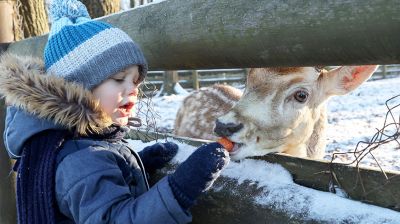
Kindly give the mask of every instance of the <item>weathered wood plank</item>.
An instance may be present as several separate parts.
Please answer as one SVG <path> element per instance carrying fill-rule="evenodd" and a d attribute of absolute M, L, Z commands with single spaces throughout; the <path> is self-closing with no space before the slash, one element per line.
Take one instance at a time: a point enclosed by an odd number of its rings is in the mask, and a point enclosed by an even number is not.
<path fill-rule="evenodd" d="M 300 185 L 323 191 L 329 191 L 329 186 L 333 184 L 338 186 L 346 192 L 351 199 L 368 203 L 400 211 L 400 172 L 392 171 L 386 172 L 388 180 L 379 169 L 349 166 L 337 163 L 332 163 L 322 160 L 315 160 L 304 158 L 299 158 L 277 153 L 279 154 L 270 154 L 260 157 L 252 157 L 255 159 L 263 160 L 272 163 L 276 163 L 281 165 L 290 172 L 293 177 L 294 182 Z M 178 137 L 171 134 L 161 134 L 150 132 L 145 133 L 143 132 L 132 131 L 127 138 L 149 141 L 156 139 L 171 138 L 196 147 L 210 141 Z M 233 180 L 226 179 L 223 181 L 217 181 L 218 186 L 222 187 L 223 183 L 228 182 L 231 188 L 234 184 Z M 257 197 L 257 191 L 253 192 L 247 190 L 242 192 L 244 194 L 250 194 Z M 219 192 L 214 192 L 212 197 L 222 197 Z M 240 201 L 236 196 L 230 195 L 232 201 L 237 199 Z M 242 186 L 234 186 L 239 191 Z M 229 193 L 229 188 L 224 189 Z M 251 203 L 247 201 L 242 203 Z M 222 205 L 218 203 L 217 207 Z M 334 173 L 334 177 L 330 174 Z"/>
<path fill-rule="evenodd" d="M 14 187 L 15 183 L 15 176 L 12 171 L 11 166 L 11 162 L 8 155 L 4 145 L 3 136 L 2 134 L 4 130 L 5 126 L 5 118 L 6 110 L 4 99 L 0 99 L 0 134 L 1 132 L 0 139 L 0 223 L 9 224 L 16 223 L 17 221 L 16 212 L 17 214 L 16 208 L 16 204 Z"/>
<path fill-rule="evenodd" d="M 400 5 L 398 0 L 341 0 L 331 1 L 319 0 L 315 1 L 303 0 L 284 1 L 280 0 L 265 1 L 255 0 L 239 0 L 235 1 L 223 0 L 216 1 L 212 0 L 169 0 L 102 18 L 101 19 L 123 29 L 142 47 L 152 69 L 161 69 L 166 70 L 212 68 L 239 67 L 286 66 L 357 64 L 388 64 L 400 62 L 400 43 L 398 39 L 400 35 Z M 41 56 L 47 36 L 43 36 L 15 43 L 10 46 L 9 51 L 17 54 Z"/>
<path fill-rule="evenodd" d="M 347 193 L 350 198 L 360 201 L 400 211 L 400 172 L 390 171 L 385 172 L 388 178 L 387 180 L 385 176 L 380 170 L 372 168 L 349 166 L 338 163 L 332 163 L 322 160 L 315 160 L 304 158 L 299 158 L 281 154 L 271 154 L 264 156 L 255 158 L 282 165 L 285 168 L 292 174 L 294 181 L 300 185 L 324 191 L 329 191 L 330 184 L 337 185 Z"/>

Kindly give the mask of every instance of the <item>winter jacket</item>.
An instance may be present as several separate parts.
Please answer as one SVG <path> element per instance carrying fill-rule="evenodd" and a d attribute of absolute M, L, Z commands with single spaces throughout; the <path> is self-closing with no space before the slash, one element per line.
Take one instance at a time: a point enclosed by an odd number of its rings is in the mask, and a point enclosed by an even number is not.
<path fill-rule="evenodd" d="M 110 125 L 110 119 L 101 110 L 90 92 L 77 85 L 67 82 L 53 75 L 44 73 L 43 63 L 37 59 L 6 55 L 1 58 L 0 69 L 0 94 L 4 95 L 8 104 L 4 137 L 6 148 L 11 158 L 18 158 L 21 154 L 24 143 L 32 136 L 45 130 L 66 129 L 83 136 L 68 140 L 63 144 L 58 155 L 58 166 L 56 172 L 56 197 L 60 211 L 68 218 L 62 223 L 187 223 L 191 221 L 191 215 L 183 210 L 174 197 L 166 178 L 162 179 L 152 187 L 148 187 L 144 168 L 138 155 L 121 141 L 113 142 L 95 139 L 83 138 L 86 131 L 98 131 Z"/>

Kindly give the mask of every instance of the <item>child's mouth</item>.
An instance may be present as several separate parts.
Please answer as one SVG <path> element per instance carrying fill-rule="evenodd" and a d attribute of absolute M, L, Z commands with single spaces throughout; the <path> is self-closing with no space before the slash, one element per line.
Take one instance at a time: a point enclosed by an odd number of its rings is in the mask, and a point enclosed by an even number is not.
<path fill-rule="evenodd" d="M 119 109 L 122 114 L 122 116 L 129 116 L 131 112 L 131 111 L 135 104 L 132 102 L 127 102 L 129 103 L 125 104 L 124 105 L 119 107 Z"/>

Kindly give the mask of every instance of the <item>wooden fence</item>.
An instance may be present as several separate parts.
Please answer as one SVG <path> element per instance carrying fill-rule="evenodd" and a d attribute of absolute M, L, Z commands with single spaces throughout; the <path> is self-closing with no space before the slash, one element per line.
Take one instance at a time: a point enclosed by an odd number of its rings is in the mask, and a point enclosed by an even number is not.
<path fill-rule="evenodd" d="M 383 65 L 378 67 L 378 69 L 371 78 L 372 80 L 389 78 L 396 77 L 400 75 L 400 65 L 396 64 L 398 65 Z"/>
<path fill-rule="evenodd" d="M 400 6 L 398 0 L 346 0 L 326 1 L 294 0 L 290 1 L 276 0 L 272 1 L 244 0 L 231 1 L 227 0 L 214 1 L 210 0 L 166 0 L 98 19 L 110 23 L 126 31 L 142 48 L 152 70 L 208 69 L 215 68 L 244 68 L 274 66 L 297 66 L 371 64 L 395 64 L 400 62 L 400 44 L 398 40 L 400 35 Z M 47 39 L 46 35 L 10 44 L 8 52 L 41 57 Z"/>
<path fill-rule="evenodd" d="M 340 65 L 361 64 L 393 64 L 400 63 L 400 5 L 398 0 L 338 0 L 334 1 L 318 0 L 294 0 L 290 1 L 278 0 L 269 1 L 249 0 L 185 0 L 166 0 L 99 19 L 108 22 L 125 31 L 141 46 L 152 70 L 186 70 L 288 66 Z M 262 208 L 250 203 L 245 203 L 245 208 L 234 200 L 242 198 L 225 192 L 217 192 L 213 193 L 213 198 L 227 198 L 232 210 L 238 213 L 230 219 L 224 212 L 225 200 L 202 201 L 202 206 L 193 209 L 195 223 L 226 223 L 228 219 L 233 223 L 238 220 L 255 223 L 261 223 L 278 221 L 289 223 L 305 223 L 300 219 L 291 219 L 290 214 L 275 214 L 272 208 Z M 44 47 L 47 40 L 47 35 L 0 46 L 9 53 L 42 57 Z M 383 197 L 368 198 L 381 206 L 399 209 L 399 201 L 398 174 L 393 174 L 392 183 L 395 187 L 387 188 L 389 184 L 385 181 L 371 182 L 363 182 L 364 186 L 372 186 L 390 194 L 393 199 L 387 199 L 389 203 L 381 201 Z M 319 160 L 305 164 L 302 159 L 277 156 L 272 162 L 281 163 L 289 159 L 291 164 L 298 164 L 311 170 L 322 165 Z M 246 195 L 254 195 L 254 187 L 242 185 L 237 187 L 250 192 Z M 168 72 L 170 79 L 176 81 L 180 76 L 175 72 Z M 345 175 L 338 178 L 351 180 L 355 176 Z M 370 179 L 368 172 L 359 171 L 366 175 L 363 179 L 367 181 Z M 225 181 L 231 185 L 237 184 L 233 178 Z M 304 175 L 305 181 L 315 177 Z M 287 169 L 291 172 L 303 170 L 302 169 Z M 232 219 L 241 215 L 240 219 Z"/>

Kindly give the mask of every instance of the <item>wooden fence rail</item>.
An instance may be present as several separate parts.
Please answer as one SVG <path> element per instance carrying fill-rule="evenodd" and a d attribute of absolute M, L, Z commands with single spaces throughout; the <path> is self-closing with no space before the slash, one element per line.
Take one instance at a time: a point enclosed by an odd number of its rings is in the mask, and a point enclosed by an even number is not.
<path fill-rule="evenodd" d="M 99 19 L 111 23 L 127 32 L 142 48 L 152 70 L 204 69 L 217 68 L 242 68 L 272 66 L 340 65 L 345 64 L 394 64 L 400 62 L 400 5 L 398 0 L 338 0 L 334 1 L 316 0 L 294 0 L 290 1 L 276 0 L 271 1 L 245 0 L 232 1 L 228 0 L 167 0 L 108 16 Z M 42 36 L 14 43 L 9 46 L 9 52 L 25 55 L 41 56 L 48 36 Z"/>

